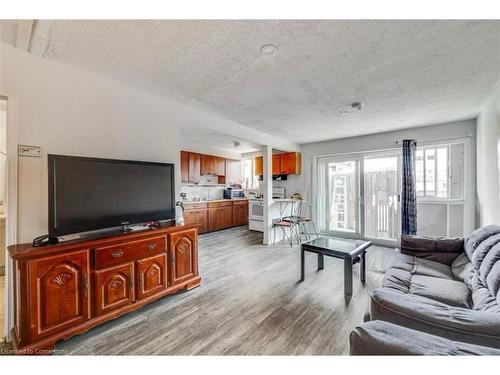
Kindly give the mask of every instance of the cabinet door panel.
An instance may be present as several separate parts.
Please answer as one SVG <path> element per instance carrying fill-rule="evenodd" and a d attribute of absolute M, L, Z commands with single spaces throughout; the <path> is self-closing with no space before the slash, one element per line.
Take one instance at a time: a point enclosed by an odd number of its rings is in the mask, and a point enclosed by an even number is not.
<path fill-rule="evenodd" d="M 233 205 L 233 226 L 240 226 L 248 224 L 248 204 L 240 204 L 236 205 Z"/>
<path fill-rule="evenodd" d="M 215 165 L 215 157 L 210 155 L 201 155 L 201 175 L 215 175 L 216 170 Z"/>
<path fill-rule="evenodd" d="M 189 153 L 189 176 L 188 181 L 191 183 L 198 183 L 200 182 L 201 170 L 201 155 L 199 154 L 193 153 Z"/>
<path fill-rule="evenodd" d="M 94 272 L 96 301 L 95 306 L 96 314 L 100 315 L 133 303 L 134 299 L 134 274 L 133 263 L 129 263 L 124 265 Z"/>
<path fill-rule="evenodd" d="M 90 319 L 89 287 L 89 250 L 75 252 L 28 261 L 30 307 L 29 311 L 31 324 L 30 331 L 32 340 L 43 338 Z"/>
<path fill-rule="evenodd" d="M 208 231 L 208 209 L 188 209 L 184 211 L 184 221 L 187 226 L 193 224 L 199 226 L 199 233 L 204 233 Z"/>
<path fill-rule="evenodd" d="M 281 174 L 281 156 L 280 154 L 276 154 L 272 156 L 272 173 L 273 175 L 277 175 Z"/>
<path fill-rule="evenodd" d="M 137 261 L 138 285 L 137 293 L 139 299 L 142 299 L 160 292 L 167 288 L 167 267 L 166 254 L 162 254 L 162 255 L 144 259 Z"/>
<path fill-rule="evenodd" d="M 225 176 L 226 174 L 226 172 L 225 159 L 221 157 L 215 157 L 215 174 L 218 176 Z"/>
<path fill-rule="evenodd" d="M 190 156 L 188 152 L 182 151 L 181 152 L 181 161 L 180 165 L 181 171 L 181 183 L 188 183 L 189 181 L 189 162 Z"/>
<path fill-rule="evenodd" d="M 233 221 L 232 217 L 233 213 L 232 205 L 224 207 L 209 208 L 208 213 L 209 217 L 208 218 L 209 231 L 214 231 L 228 228 L 232 227 L 232 223 Z"/>
<path fill-rule="evenodd" d="M 254 158 L 254 174 L 257 176 L 263 175 L 263 157 L 261 156 L 259 156 Z"/>
<path fill-rule="evenodd" d="M 197 275 L 198 275 L 197 252 L 197 238 L 195 229 L 191 229 L 170 235 L 170 258 L 172 263 L 171 265 L 170 274 L 171 286 L 185 281 Z"/>

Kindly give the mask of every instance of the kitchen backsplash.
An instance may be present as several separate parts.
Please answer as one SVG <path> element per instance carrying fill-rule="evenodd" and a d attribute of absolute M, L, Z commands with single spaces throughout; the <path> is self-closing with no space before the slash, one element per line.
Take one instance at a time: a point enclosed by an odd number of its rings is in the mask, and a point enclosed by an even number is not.
<path fill-rule="evenodd" d="M 216 186 L 192 186 L 183 185 L 181 188 L 181 193 L 186 193 L 186 201 L 201 200 L 205 201 L 210 200 L 223 199 L 223 193 L 224 187 Z"/>

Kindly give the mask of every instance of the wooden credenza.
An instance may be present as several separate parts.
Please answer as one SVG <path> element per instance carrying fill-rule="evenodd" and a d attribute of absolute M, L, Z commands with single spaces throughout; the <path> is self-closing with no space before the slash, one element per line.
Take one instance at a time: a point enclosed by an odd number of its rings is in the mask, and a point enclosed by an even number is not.
<path fill-rule="evenodd" d="M 173 294 L 181 290 L 188 290 L 201 284 L 201 279 L 198 272 L 197 227 L 187 225 L 163 228 L 84 241 L 78 241 L 43 247 L 33 247 L 29 244 L 14 245 L 7 248 L 14 263 L 15 325 L 12 331 L 13 347 L 21 354 L 45 354 L 53 350 L 56 342 L 86 331 L 97 325 L 136 309 L 161 297 Z"/>

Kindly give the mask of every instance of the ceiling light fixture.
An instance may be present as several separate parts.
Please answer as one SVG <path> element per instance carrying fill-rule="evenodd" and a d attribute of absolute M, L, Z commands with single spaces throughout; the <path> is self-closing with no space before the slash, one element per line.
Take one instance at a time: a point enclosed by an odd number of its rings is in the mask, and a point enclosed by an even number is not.
<path fill-rule="evenodd" d="M 270 55 L 275 53 L 278 51 L 278 47 L 276 45 L 272 44 L 266 44 L 262 46 L 260 50 L 262 54 L 266 55 Z"/>
<path fill-rule="evenodd" d="M 233 146 L 235 149 L 239 149 L 241 147 L 241 143 L 238 141 L 233 141 Z"/>

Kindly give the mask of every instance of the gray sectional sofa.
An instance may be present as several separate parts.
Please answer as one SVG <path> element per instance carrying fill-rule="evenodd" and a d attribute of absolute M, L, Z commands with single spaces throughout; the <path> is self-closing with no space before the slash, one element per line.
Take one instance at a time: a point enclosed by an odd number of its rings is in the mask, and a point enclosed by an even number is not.
<path fill-rule="evenodd" d="M 405 236 L 401 238 L 401 252 L 396 258 L 392 266 L 385 274 L 382 287 L 372 293 L 369 313 L 366 318 L 369 322 L 355 328 L 351 335 L 351 354 L 431 354 L 434 347 L 436 354 L 481 354 L 481 347 L 484 354 L 500 354 L 500 226 L 490 225 L 478 229 L 464 239 L 434 239 Z M 421 346 L 422 342 L 435 343 L 430 346 Z M 396 350 L 396 341 L 403 346 Z M 399 336 L 406 335 L 404 341 Z"/>

